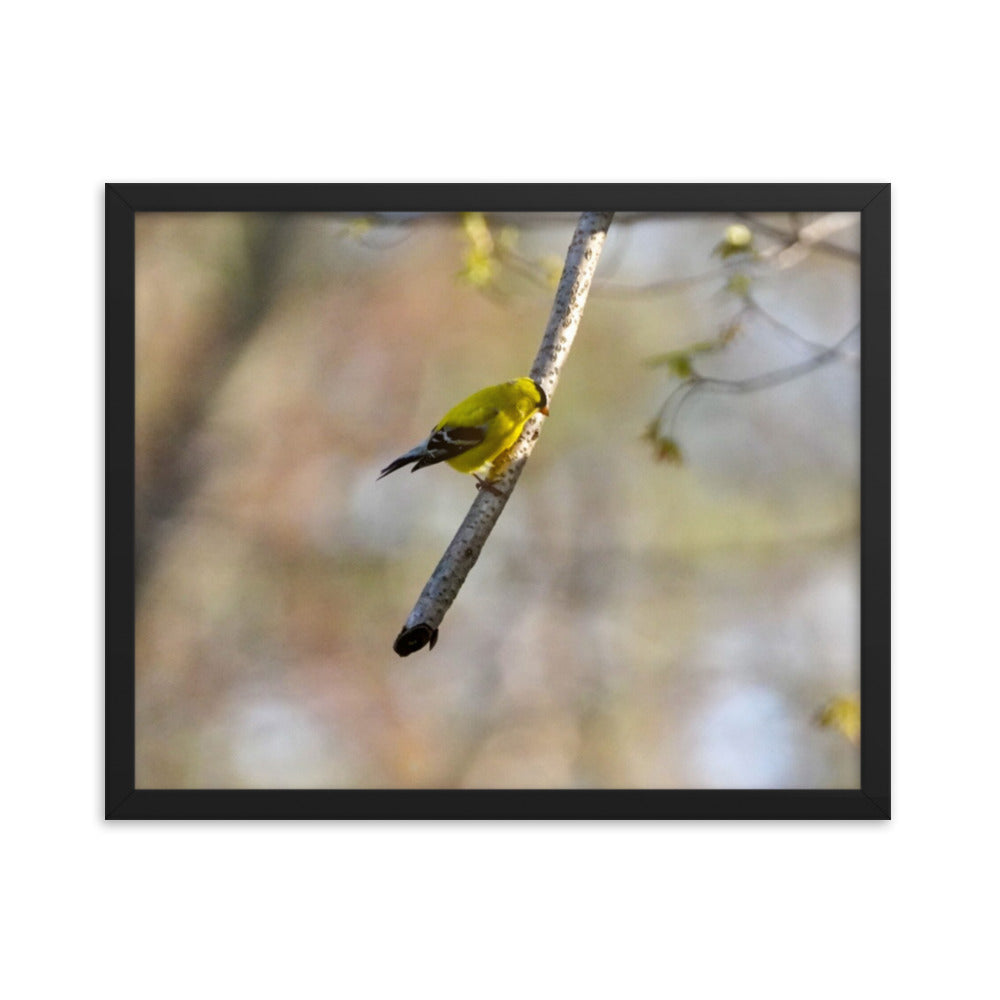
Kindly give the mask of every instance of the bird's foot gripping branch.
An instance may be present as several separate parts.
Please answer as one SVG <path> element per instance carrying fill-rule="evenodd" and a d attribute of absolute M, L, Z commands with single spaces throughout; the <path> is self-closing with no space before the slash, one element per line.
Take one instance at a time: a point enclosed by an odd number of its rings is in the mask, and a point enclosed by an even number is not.
<path fill-rule="evenodd" d="M 443 461 L 477 478 L 477 495 L 463 521 L 424 588 L 392 648 L 403 657 L 427 646 L 433 650 L 441 624 L 506 504 L 537 441 L 542 420 L 559 379 L 561 369 L 577 331 L 600 255 L 614 212 L 586 212 L 581 215 L 572 238 L 546 330 L 529 376 L 479 391 L 449 411 L 425 441 L 386 466 L 379 478 L 411 463 L 416 469 Z M 490 473 L 485 481 L 478 476 L 481 471 Z"/>

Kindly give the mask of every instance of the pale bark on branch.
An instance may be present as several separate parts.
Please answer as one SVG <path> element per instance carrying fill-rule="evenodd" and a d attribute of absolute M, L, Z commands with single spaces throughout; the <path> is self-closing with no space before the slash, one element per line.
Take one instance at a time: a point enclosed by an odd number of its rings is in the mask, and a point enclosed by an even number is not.
<path fill-rule="evenodd" d="M 460 527 L 428 581 L 394 644 L 394 650 L 403 657 L 428 645 L 433 649 L 441 622 L 456 597 L 510 496 L 536 443 L 544 417 L 537 414 L 529 420 L 516 444 L 510 449 L 500 472 L 490 483 L 492 488 L 479 491 Z M 613 212 L 585 212 L 580 217 L 569 248 L 550 317 L 539 349 L 529 375 L 542 386 L 551 405 L 562 367 L 577 331 Z"/>

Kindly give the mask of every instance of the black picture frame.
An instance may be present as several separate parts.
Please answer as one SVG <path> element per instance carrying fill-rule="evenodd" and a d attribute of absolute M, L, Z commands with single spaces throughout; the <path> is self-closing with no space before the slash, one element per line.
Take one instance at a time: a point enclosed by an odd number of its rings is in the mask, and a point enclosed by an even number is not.
<path fill-rule="evenodd" d="M 890 187 L 887 183 L 803 184 L 111 184 L 105 190 L 105 304 L 106 314 L 105 453 L 106 485 L 105 540 L 106 565 L 105 816 L 110 819 L 883 819 L 890 817 Z M 139 212 L 459 211 L 471 207 L 485 211 L 577 211 L 609 207 L 619 211 L 686 212 L 733 212 L 851 211 L 861 213 L 861 694 L 861 785 L 857 790 L 146 790 L 135 788 L 135 575 L 134 571 L 135 361 L 135 216 Z"/>

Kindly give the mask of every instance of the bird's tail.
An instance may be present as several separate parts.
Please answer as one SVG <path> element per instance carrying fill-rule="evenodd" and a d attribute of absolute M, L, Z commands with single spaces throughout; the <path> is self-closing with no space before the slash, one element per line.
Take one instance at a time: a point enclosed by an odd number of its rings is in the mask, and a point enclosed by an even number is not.
<path fill-rule="evenodd" d="M 425 452 L 423 444 L 416 447 L 393 461 L 381 470 L 377 480 L 405 466 L 418 461 Z"/>

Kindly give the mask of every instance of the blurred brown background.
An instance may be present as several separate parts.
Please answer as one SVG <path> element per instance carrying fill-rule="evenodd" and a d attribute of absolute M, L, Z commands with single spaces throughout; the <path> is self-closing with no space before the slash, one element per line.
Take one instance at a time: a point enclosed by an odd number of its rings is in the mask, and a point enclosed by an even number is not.
<path fill-rule="evenodd" d="M 391 643 L 474 495 L 474 482 L 443 465 L 375 482 L 380 467 L 422 439 L 447 408 L 479 387 L 527 373 L 536 352 L 576 217 L 143 214 L 136 227 L 137 786 L 141 788 L 389 787 L 857 787 L 859 447 L 857 336 L 829 363 L 810 367 L 823 345 L 838 344 L 858 320 L 857 217 L 839 220 L 820 250 L 782 237 L 818 217 L 751 219 L 757 256 L 715 254 L 734 218 L 722 216 L 617 217 L 541 439 L 511 501 L 442 627 L 437 647 L 400 660 Z M 724 348 L 689 355 L 700 374 L 734 382 L 802 366 L 803 373 L 758 391 L 699 391 L 687 399 L 668 432 L 684 459 L 677 465 L 644 432 L 683 376 L 683 362 L 645 363 L 728 332 Z"/>

